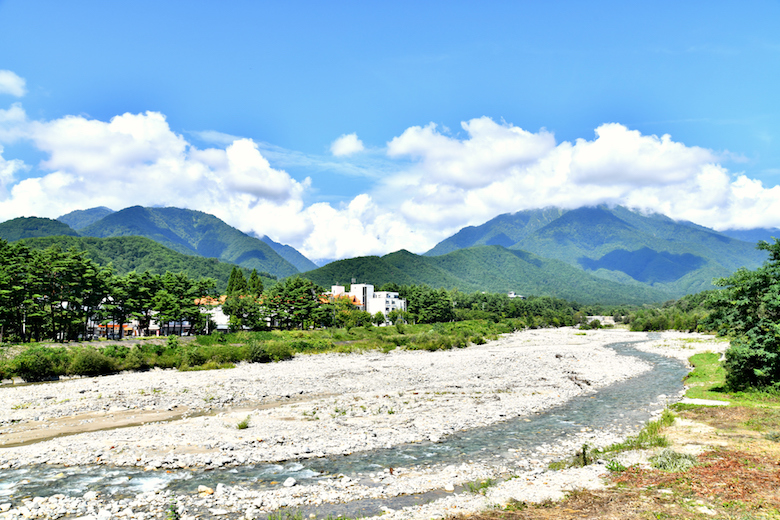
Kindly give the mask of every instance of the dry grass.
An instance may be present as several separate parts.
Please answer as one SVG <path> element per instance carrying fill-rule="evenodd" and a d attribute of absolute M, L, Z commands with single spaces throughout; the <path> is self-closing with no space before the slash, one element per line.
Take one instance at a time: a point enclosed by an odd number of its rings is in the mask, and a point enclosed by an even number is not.
<path fill-rule="evenodd" d="M 697 456 L 698 464 L 682 472 L 672 472 L 634 467 L 612 475 L 613 486 L 603 491 L 582 491 L 573 493 L 561 502 L 538 504 L 516 503 L 505 508 L 492 510 L 469 516 L 469 520 L 487 520 L 660 519 L 680 520 L 699 519 L 780 519 L 780 442 L 773 440 L 773 432 L 780 431 L 780 408 L 722 407 L 697 407 L 679 411 L 679 423 L 664 430 L 675 451 L 705 446 L 709 449 Z"/>

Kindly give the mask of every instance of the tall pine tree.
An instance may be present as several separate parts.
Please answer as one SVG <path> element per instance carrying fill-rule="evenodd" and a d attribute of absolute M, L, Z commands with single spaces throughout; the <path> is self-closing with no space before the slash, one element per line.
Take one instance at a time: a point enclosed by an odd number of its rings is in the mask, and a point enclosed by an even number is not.
<path fill-rule="evenodd" d="M 236 266 L 234 266 L 231 272 L 228 282 L 226 294 L 229 296 L 236 295 L 242 295 L 247 294 L 248 288 L 247 282 L 241 270 Z"/>

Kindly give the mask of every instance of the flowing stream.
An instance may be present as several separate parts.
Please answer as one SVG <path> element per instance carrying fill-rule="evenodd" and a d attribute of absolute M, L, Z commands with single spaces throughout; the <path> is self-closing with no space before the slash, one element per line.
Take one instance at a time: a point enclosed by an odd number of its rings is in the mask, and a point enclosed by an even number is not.
<path fill-rule="evenodd" d="M 661 407 L 659 396 L 676 396 L 683 388 L 682 380 L 687 371 L 685 364 L 675 359 L 637 350 L 633 346 L 636 342 L 624 342 L 608 345 L 620 354 L 634 356 L 651 363 L 654 369 L 635 377 L 600 389 L 596 393 L 577 397 L 561 405 L 533 416 L 515 418 L 488 426 L 454 434 L 437 443 L 423 442 L 339 456 L 291 461 L 275 464 L 260 464 L 206 471 L 201 469 L 144 471 L 143 469 L 100 465 L 67 467 L 43 465 L 11 470 L 0 470 L 0 501 L 8 499 L 12 501 L 28 496 L 47 496 L 57 493 L 79 496 L 92 489 L 115 497 L 130 496 L 153 490 L 167 489 L 179 493 L 193 493 L 201 483 L 213 487 L 218 483 L 256 488 L 278 487 L 289 476 L 303 484 L 340 474 L 358 478 L 391 467 L 428 466 L 442 464 L 457 464 L 470 461 L 491 461 L 514 460 L 517 452 L 509 453 L 509 447 L 531 457 L 537 447 L 558 442 L 587 428 L 595 430 L 623 428 L 632 432 Z"/>

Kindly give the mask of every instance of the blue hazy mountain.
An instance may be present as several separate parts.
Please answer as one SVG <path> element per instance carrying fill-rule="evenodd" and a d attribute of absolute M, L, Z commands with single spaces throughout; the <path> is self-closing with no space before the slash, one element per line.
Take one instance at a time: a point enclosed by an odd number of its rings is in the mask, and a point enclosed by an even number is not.
<path fill-rule="evenodd" d="M 645 214 L 622 207 L 596 206 L 568 210 L 548 208 L 501 215 L 480 226 L 466 228 L 441 242 L 425 255 L 432 256 L 444 251 L 450 251 L 498 242 L 509 249 L 530 252 L 540 257 L 559 260 L 605 279 L 619 282 L 640 283 L 677 296 L 712 288 L 712 279 L 728 275 L 740 267 L 755 268 L 766 259 L 766 252 L 755 250 L 755 245 L 689 222 L 680 222 L 658 213 Z"/>
<path fill-rule="evenodd" d="M 56 219 L 66 224 L 75 230 L 79 230 L 92 224 L 114 212 L 112 209 L 103 206 L 84 210 L 76 210 L 61 216 Z"/>

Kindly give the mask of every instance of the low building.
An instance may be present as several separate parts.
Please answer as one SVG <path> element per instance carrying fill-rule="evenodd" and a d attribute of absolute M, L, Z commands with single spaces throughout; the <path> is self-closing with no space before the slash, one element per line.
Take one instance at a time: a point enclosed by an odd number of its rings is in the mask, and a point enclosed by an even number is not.
<path fill-rule="evenodd" d="M 349 292 L 346 291 L 344 286 L 332 286 L 330 295 L 334 298 L 344 296 L 349 297 L 354 305 L 360 309 L 374 315 L 378 312 L 381 312 L 387 320 L 388 315 L 393 311 L 405 312 L 407 307 L 406 300 L 400 298 L 398 292 L 386 291 L 375 291 L 373 285 L 369 284 L 352 284 Z"/>

